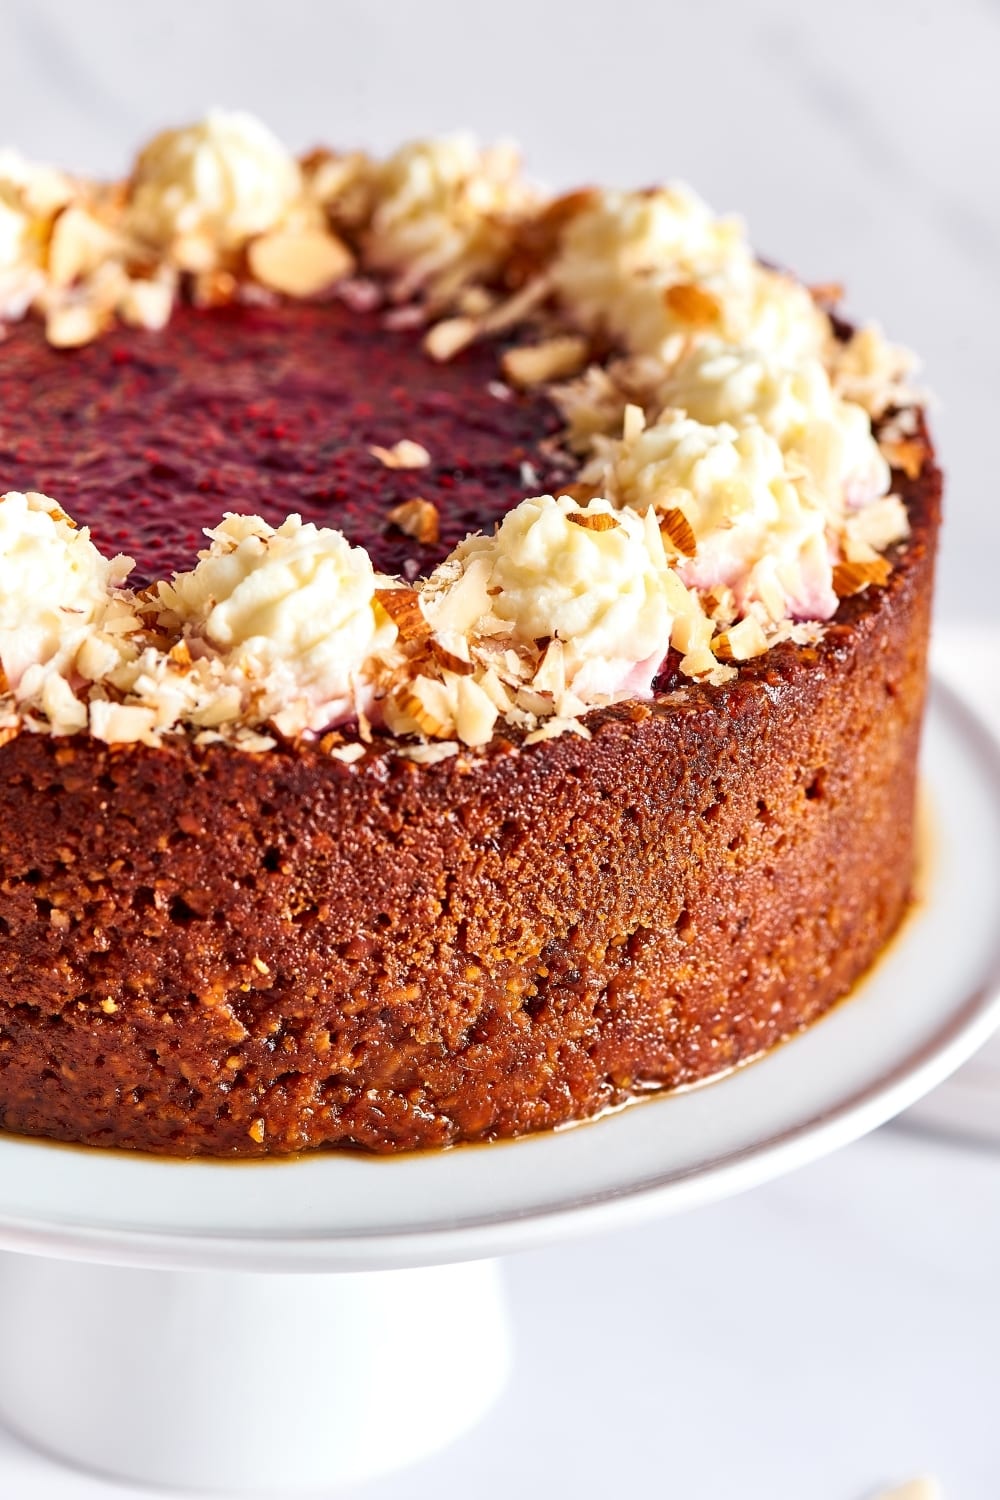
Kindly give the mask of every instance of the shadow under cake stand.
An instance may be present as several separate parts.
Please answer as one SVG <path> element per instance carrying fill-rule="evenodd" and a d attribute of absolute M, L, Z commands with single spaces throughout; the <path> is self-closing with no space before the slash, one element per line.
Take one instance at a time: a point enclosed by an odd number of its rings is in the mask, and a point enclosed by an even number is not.
<path fill-rule="evenodd" d="M 949 691 L 933 687 L 922 762 L 932 821 L 921 897 L 887 953 L 850 999 L 801 1037 L 713 1084 L 645 1101 L 586 1126 L 495 1146 L 383 1159 L 333 1152 L 277 1163 L 174 1162 L 0 1137 L 0 1251 L 0 1292 L 0 1417 L 28 1440 L 79 1466 L 160 1486 L 288 1493 L 362 1480 L 427 1457 L 473 1425 L 501 1392 L 512 1363 L 512 1346 L 496 1256 L 689 1208 L 742 1191 L 859 1137 L 913 1103 L 971 1055 L 1000 1023 L 1000 753 L 986 730 Z"/>

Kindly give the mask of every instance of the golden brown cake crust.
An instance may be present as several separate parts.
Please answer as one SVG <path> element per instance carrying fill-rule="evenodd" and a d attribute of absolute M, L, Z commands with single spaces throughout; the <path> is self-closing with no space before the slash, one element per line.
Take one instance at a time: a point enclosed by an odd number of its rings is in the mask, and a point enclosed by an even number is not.
<path fill-rule="evenodd" d="M 684 1085 L 732 1067 L 813 1021 L 849 989 L 894 932 L 908 901 L 913 861 L 914 798 L 941 477 L 929 457 L 915 482 L 896 476 L 913 524 L 887 585 L 847 600 L 815 649 L 778 645 L 721 688 L 685 684 L 654 702 L 592 713 L 590 742 L 570 734 L 523 749 L 497 739 L 485 755 L 419 766 L 377 746 L 351 767 L 305 745 L 257 755 L 181 742 L 159 749 L 23 734 L 0 749 L 0 1123 L 10 1131 L 174 1154 L 255 1155 L 337 1144 L 391 1150 L 506 1136 L 589 1116 L 650 1087 Z"/>

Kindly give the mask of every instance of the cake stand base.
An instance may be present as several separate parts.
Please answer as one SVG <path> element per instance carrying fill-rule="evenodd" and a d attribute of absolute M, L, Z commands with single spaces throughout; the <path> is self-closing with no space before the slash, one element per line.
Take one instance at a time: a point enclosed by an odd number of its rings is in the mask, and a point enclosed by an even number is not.
<path fill-rule="evenodd" d="M 0 1418 L 29 1441 L 80 1467 L 163 1487 L 286 1494 L 367 1479 L 428 1457 L 474 1425 L 500 1394 L 510 1369 L 511 1347 L 498 1262 L 484 1261 L 411 1270 L 323 1275 L 294 1275 L 145 1270 L 2 1253 L 0 1264 Z"/>

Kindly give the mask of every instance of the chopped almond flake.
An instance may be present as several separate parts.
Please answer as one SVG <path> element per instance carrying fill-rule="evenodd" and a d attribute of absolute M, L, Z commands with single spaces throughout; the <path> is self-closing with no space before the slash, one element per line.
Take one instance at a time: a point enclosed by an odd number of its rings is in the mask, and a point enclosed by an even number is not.
<path fill-rule="evenodd" d="M 726 661 L 730 660 L 743 661 L 762 654 L 768 649 L 768 642 L 763 629 L 758 620 L 752 616 L 747 616 L 711 641 L 711 649 L 718 658 Z"/>
<path fill-rule="evenodd" d="M 399 753 L 405 758 L 419 764 L 433 764 L 455 756 L 461 747 L 454 741 L 439 741 L 432 744 L 422 744 L 405 746 L 401 748 Z"/>
<path fill-rule="evenodd" d="M 107 315 L 88 302 L 72 302 L 56 306 L 47 314 L 45 328 L 47 341 L 55 348 L 71 348 L 83 346 L 93 341 L 107 325 Z"/>
<path fill-rule="evenodd" d="M 567 732 L 575 734 L 580 737 L 588 740 L 592 738 L 591 731 L 577 719 L 554 717 L 544 720 L 539 728 L 526 735 L 524 742 L 528 746 L 558 737 Z"/>
<path fill-rule="evenodd" d="M 231 305 L 238 297 L 238 284 L 234 275 L 227 271 L 207 270 L 194 277 L 192 285 L 192 299 L 197 307 L 205 309 Z"/>
<path fill-rule="evenodd" d="M 106 998 L 100 1002 L 100 1009 L 107 1014 L 114 1014 L 118 1009 L 116 1002 L 110 998 Z"/>
<path fill-rule="evenodd" d="M 408 588 L 377 589 L 374 596 L 378 603 L 396 626 L 403 641 L 412 642 L 426 639 L 430 633 L 430 627 L 420 607 L 419 596 L 416 590 Z"/>
<path fill-rule="evenodd" d="M 611 530 L 618 526 L 618 522 L 614 516 L 606 512 L 571 512 L 566 516 L 567 521 L 575 525 L 591 531 L 600 532 Z"/>
<path fill-rule="evenodd" d="M 845 289 L 842 283 L 836 282 L 810 284 L 808 290 L 814 301 L 822 305 L 833 305 L 843 301 L 845 294 Z"/>
<path fill-rule="evenodd" d="M 368 451 L 386 467 L 392 469 L 416 469 L 428 466 L 431 462 L 431 456 L 421 444 L 408 439 L 401 439 L 389 448 L 371 444 Z"/>
<path fill-rule="evenodd" d="M 440 737 L 452 731 L 454 726 L 447 718 L 437 715 L 424 704 L 420 692 L 426 692 L 428 687 L 439 686 L 425 677 L 418 677 L 415 682 L 411 691 L 402 693 L 399 702 L 400 710 L 412 720 L 420 731 L 432 737 Z"/>
<path fill-rule="evenodd" d="M 265 1122 L 263 1118 L 259 1117 L 252 1122 L 249 1127 L 247 1133 L 253 1140 L 259 1144 L 263 1143 L 265 1136 Z"/>
<path fill-rule="evenodd" d="M 634 441 L 639 437 L 646 427 L 646 418 L 643 408 L 633 403 L 628 403 L 625 407 L 623 417 L 623 441 L 627 443 Z"/>
<path fill-rule="evenodd" d="M 358 742 L 345 745 L 332 747 L 329 751 L 330 756 L 346 764 L 352 764 L 364 757 L 365 753 L 365 746 Z"/>
<path fill-rule="evenodd" d="M 269 975 L 271 971 L 267 963 L 256 954 L 251 960 L 253 967 L 262 974 Z"/>
<path fill-rule="evenodd" d="M 423 342 L 424 350 L 437 362 L 447 362 L 476 339 L 479 326 L 475 319 L 467 315 L 442 320 L 432 326 L 425 335 Z"/>
<path fill-rule="evenodd" d="M 308 298 L 316 295 L 350 274 L 354 268 L 354 257 L 346 245 L 333 233 L 320 229 L 276 230 L 251 242 L 247 254 L 248 264 L 253 275 L 261 284 L 274 291 L 298 298 Z"/>
<path fill-rule="evenodd" d="M 720 323 L 722 311 L 719 301 L 712 293 L 694 283 L 676 283 L 666 289 L 664 296 L 667 307 L 675 316 L 694 326 L 711 326 Z"/>
<path fill-rule="evenodd" d="M 505 352 L 501 359 L 502 374 L 511 384 L 524 388 L 575 375 L 582 369 L 587 360 L 588 342 L 579 336 L 567 335 L 550 339 L 538 345 L 514 348 Z"/>
<path fill-rule="evenodd" d="M 432 544 L 438 542 L 440 530 L 440 520 L 438 511 L 434 503 L 419 497 L 401 502 L 387 512 L 387 521 L 422 544 Z"/>
<path fill-rule="evenodd" d="M 660 527 L 679 552 L 688 557 L 693 556 L 697 549 L 697 539 L 690 523 L 682 510 L 676 507 L 669 507 L 660 516 Z"/>
<path fill-rule="evenodd" d="M 60 213 L 53 226 L 48 249 L 48 272 L 53 285 L 57 287 L 66 287 L 83 276 L 90 274 L 116 253 L 118 244 L 116 235 L 83 208 L 71 204 Z"/>
<path fill-rule="evenodd" d="M 892 467 L 901 471 L 910 481 L 919 478 L 927 454 L 925 444 L 918 439 L 887 440 L 881 439 L 880 446 L 885 457 Z"/>
<path fill-rule="evenodd" d="M 872 584 L 881 586 L 886 583 L 891 572 L 891 566 L 884 557 L 877 557 L 866 561 L 848 561 L 837 564 L 833 572 L 834 589 L 838 597 L 847 597 L 862 591 Z"/>

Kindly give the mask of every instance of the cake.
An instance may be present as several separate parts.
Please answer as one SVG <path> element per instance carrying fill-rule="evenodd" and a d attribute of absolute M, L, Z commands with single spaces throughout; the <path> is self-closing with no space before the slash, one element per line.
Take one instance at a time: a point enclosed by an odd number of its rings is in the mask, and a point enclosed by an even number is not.
<path fill-rule="evenodd" d="M 0 1125 L 9 1132 L 175 1155 L 256 1156 L 343 1145 L 385 1152 L 507 1137 L 587 1119 L 639 1096 L 715 1078 L 808 1026 L 850 991 L 899 927 L 913 888 L 916 771 L 941 483 L 907 355 L 839 314 L 837 287 L 809 287 L 754 255 L 740 221 L 717 218 L 685 187 L 545 195 L 522 179 L 513 152 L 457 138 L 408 145 L 384 161 L 321 149 L 297 161 L 254 119 L 217 113 L 149 143 L 125 183 L 100 185 L 0 152 Z"/>

